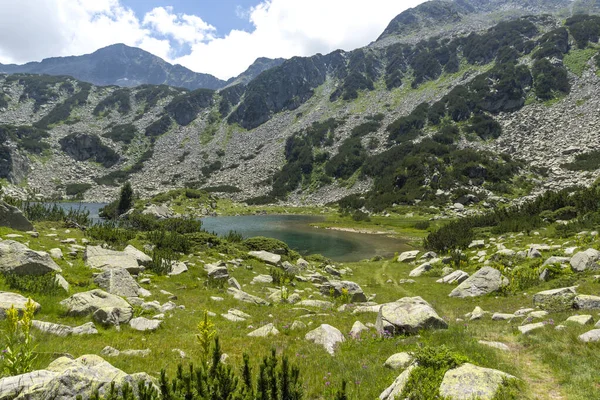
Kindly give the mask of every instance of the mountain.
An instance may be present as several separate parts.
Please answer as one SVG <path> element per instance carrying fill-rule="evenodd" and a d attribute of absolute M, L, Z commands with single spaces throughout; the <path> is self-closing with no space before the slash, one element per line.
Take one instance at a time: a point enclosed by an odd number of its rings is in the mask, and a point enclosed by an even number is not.
<path fill-rule="evenodd" d="M 207 89 L 188 90 L 161 85 L 144 85 L 130 88 L 100 87 L 65 77 L 12 74 L 0 78 L 0 177 L 22 186 L 46 196 L 61 197 L 73 194 L 73 187 L 85 187 L 81 194 L 88 200 L 109 200 L 127 179 L 144 196 L 183 186 L 205 188 L 250 203 L 324 204 L 339 201 L 345 208 L 381 211 L 396 204 L 422 202 L 436 206 L 457 201 L 514 201 L 549 190 L 592 182 L 600 171 L 594 135 L 600 107 L 597 44 L 600 33 L 600 18 L 578 12 L 595 12 L 595 2 L 543 0 L 521 2 L 505 0 L 473 1 L 430 1 L 396 16 L 378 41 L 358 50 L 272 61 L 259 59 L 247 72 L 217 92 Z"/>
<path fill-rule="evenodd" d="M 22 65 L 0 65 L 0 73 L 21 73 L 59 75 L 66 75 L 71 76 L 79 80 L 103 86 L 114 85 L 129 87 L 145 84 L 166 85 L 177 87 L 183 87 L 191 90 L 201 88 L 218 89 L 224 86 L 226 82 L 208 74 L 196 73 L 180 65 L 171 65 L 160 58 L 138 48 L 130 47 L 123 44 L 116 44 L 98 50 L 93 53 L 81 56 L 59 57 L 45 59 L 40 62 L 32 62 Z"/>
<path fill-rule="evenodd" d="M 81 56 L 59 57 L 45 59 L 40 62 L 32 62 L 22 65 L 6 65 L 0 64 L 0 73 L 15 74 L 13 73 L 44 74 L 55 76 L 71 76 L 79 80 L 102 86 L 115 85 L 125 87 L 132 87 L 145 84 L 165 85 L 193 90 L 201 88 L 216 90 L 228 86 L 248 83 L 265 70 L 281 65 L 286 60 L 281 58 L 275 59 L 260 57 L 241 74 L 226 81 L 221 80 L 209 74 L 196 73 L 180 65 L 173 65 L 141 49 L 120 44 L 116 44 L 98 50 L 93 53 Z"/>
<path fill-rule="evenodd" d="M 239 76 L 231 78 L 227 81 L 227 86 L 234 86 L 240 84 L 246 85 L 260 74 L 265 71 L 283 64 L 286 60 L 282 58 L 271 59 L 263 57 L 260 57 L 241 74 Z"/>

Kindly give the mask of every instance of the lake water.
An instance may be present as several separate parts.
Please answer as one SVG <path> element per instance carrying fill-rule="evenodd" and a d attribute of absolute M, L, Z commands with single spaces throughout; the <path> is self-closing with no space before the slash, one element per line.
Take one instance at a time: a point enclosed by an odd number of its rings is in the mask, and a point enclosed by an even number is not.
<path fill-rule="evenodd" d="M 404 241 L 388 237 L 384 235 L 376 235 L 321 229 L 313 228 L 310 224 L 324 220 L 318 216 L 294 215 L 254 215 L 250 216 L 231 216 L 207 217 L 202 219 L 203 229 L 221 236 L 235 230 L 246 238 L 257 236 L 262 236 L 275 238 L 287 243 L 290 247 L 303 255 L 314 254 L 320 254 L 339 262 L 349 262 L 367 259 L 377 256 L 390 257 L 396 252 L 400 252 L 410 249 Z M 99 221 L 99 211 L 106 203 L 90 203 L 64 202 L 55 204 L 66 210 L 71 209 L 84 209 L 89 210 L 92 221 Z"/>
<path fill-rule="evenodd" d="M 311 254 L 321 254 L 336 261 L 347 262 L 369 259 L 375 256 L 391 257 L 396 252 L 401 252 L 409 248 L 404 241 L 382 235 L 375 235 L 314 228 L 309 224 L 323 220 L 317 216 L 291 215 L 263 215 L 255 216 L 209 217 L 202 219 L 204 229 L 209 232 L 213 232 L 219 235 L 224 235 L 231 231 L 236 231 L 246 238 L 254 236 L 262 236 L 275 238 L 285 242 L 293 249 L 304 255 Z"/>

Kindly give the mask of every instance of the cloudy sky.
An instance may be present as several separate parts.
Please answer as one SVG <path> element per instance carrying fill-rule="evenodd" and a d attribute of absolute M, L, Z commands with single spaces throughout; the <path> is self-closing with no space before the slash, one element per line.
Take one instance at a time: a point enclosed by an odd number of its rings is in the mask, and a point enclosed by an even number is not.
<path fill-rule="evenodd" d="M 0 63 L 24 63 L 49 57 L 87 54 L 113 43 L 121 43 L 142 48 L 170 62 L 183 65 L 197 72 L 210 73 L 224 80 L 242 72 L 258 57 L 279 57 L 306 56 L 318 53 L 327 53 L 339 48 L 349 50 L 365 45 L 376 39 L 392 18 L 404 10 L 417 5 L 425 0 L 0 0 Z"/>

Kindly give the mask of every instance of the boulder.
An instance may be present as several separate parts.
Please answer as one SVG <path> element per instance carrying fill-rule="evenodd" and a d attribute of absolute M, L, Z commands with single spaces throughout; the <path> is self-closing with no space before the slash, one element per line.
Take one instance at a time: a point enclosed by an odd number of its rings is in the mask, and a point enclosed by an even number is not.
<path fill-rule="evenodd" d="M 182 262 L 173 262 L 171 268 L 171 269 L 168 275 L 173 276 L 179 275 L 183 273 L 188 271 L 188 268 L 186 264 Z"/>
<path fill-rule="evenodd" d="M 251 251 L 247 254 L 249 255 L 258 259 L 259 259 L 264 262 L 271 265 L 277 266 L 281 260 L 281 255 L 272 253 L 265 251 Z"/>
<path fill-rule="evenodd" d="M 523 325 L 518 327 L 518 330 L 523 334 L 528 334 L 538 329 L 544 328 L 546 324 L 542 322 L 538 322 L 540 323 L 535 323 Z"/>
<path fill-rule="evenodd" d="M 581 325 L 592 325 L 594 321 L 592 315 L 578 315 L 574 316 L 569 316 L 565 322 L 572 322 Z"/>
<path fill-rule="evenodd" d="M 400 254 L 398 258 L 398 262 L 403 262 L 407 263 L 416 260 L 416 258 L 420 251 L 418 250 L 414 250 L 412 251 L 407 251 Z"/>
<path fill-rule="evenodd" d="M 485 247 L 485 241 L 483 240 L 474 240 L 469 244 L 468 248 L 471 249 L 476 249 Z"/>
<path fill-rule="evenodd" d="M 591 248 L 584 251 L 576 253 L 570 260 L 570 264 L 573 270 L 577 272 L 582 272 L 589 269 L 594 270 L 600 269 L 600 265 L 596 262 L 600 259 L 600 252 L 597 250 Z"/>
<path fill-rule="evenodd" d="M 329 310 L 333 309 L 334 305 L 332 302 L 321 300 L 303 300 L 299 302 L 298 301 L 297 305 L 303 307 L 312 307 L 319 308 L 325 310 Z"/>
<path fill-rule="evenodd" d="M 95 326 L 93 322 L 89 322 L 87 323 L 77 327 L 72 328 L 72 334 L 78 336 L 97 334 L 98 334 L 98 331 Z"/>
<path fill-rule="evenodd" d="M 227 267 L 223 262 L 219 264 L 207 264 L 203 267 L 207 273 L 209 278 L 213 280 L 224 280 L 229 279 L 229 273 Z"/>
<path fill-rule="evenodd" d="M 256 283 L 265 284 L 269 284 L 273 282 L 273 279 L 271 275 L 256 275 L 251 282 L 251 284 L 258 284 Z"/>
<path fill-rule="evenodd" d="M 117 387 L 121 387 L 126 383 L 133 388 L 137 388 L 140 381 L 148 385 L 155 386 L 152 380 L 146 373 L 129 375 L 113 366 L 97 355 L 85 355 L 75 359 L 61 357 L 55 360 L 44 370 L 35 371 L 30 373 L 0 379 L 0 399 L 11 399 L 17 396 L 21 399 L 74 399 L 80 396 L 90 399 L 93 389 L 98 389 L 101 396 L 106 395 L 113 381 Z"/>
<path fill-rule="evenodd" d="M 65 337 L 72 334 L 73 328 L 69 326 L 47 322 L 45 321 L 32 320 L 32 326 L 37 329 L 44 333 L 55 335 L 61 337 Z"/>
<path fill-rule="evenodd" d="M 589 310 L 600 309 L 600 296 L 584 295 L 577 295 L 574 300 L 574 305 L 573 303 L 574 308 L 582 310 Z"/>
<path fill-rule="evenodd" d="M 242 288 L 238 281 L 234 277 L 230 277 L 227 282 L 229 286 L 234 288 L 238 290 L 241 290 Z"/>
<path fill-rule="evenodd" d="M 432 269 L 432 265 L 429 263 L 424 263 L 419 266 L 413 269 L 409 274 L 410 277 L 418 277 L 422 276 L 425 272 L 429 271 Z"/>
<path fill-rule="evenodd" d="M 379 399 L 382 400 L 399 400 L 402 393 L 409 379 L 412 372 L 416 365 L 411 365 L 406 369 L 397 377 L 393 383 L 380 394 Z"/>
<path fill-rule="evenodd" d="M 269 302 L 259 297 L 251 295 L 241 290 L 239 290 L 231 287 L 226 291 L 237 300 L 258 305 L 269 305 Z"/>
<path fill-rule="evenodd" d="M 67 315 L 76 317 L 94 314 L 99 310 L 102 310 L 102 314 L 111 314 L 117 317 L 118 323 L 126 323 L 133 317 L 133 308 L 122 298 L 99 289 L 77 293 L 59 303 L 67 309 Z M 98 318 L 102 317 L 100 314 Z"/>
<path fill-rule="evenodd" d="M 462 298 L 479 296 L 494 292 L 508 284 L 508 280 L 502 276 L 501 272 L 491 267 L 485 266 L 464 281 L 449 294 L 450 297 L 457 297 Z"/>
<path fill-rule="evenodd" d="M 478 343 L 483 345 L 505 351 L 510 351 L 510 348 L 505 344 L 500 342 L 490 341 L 479 340 Z"/>
<path fill-rule="evenodd" d="M 142 214 L 152 216 L 158 219 L 165 219 L 172 218 L 176 215 L 170 208 L 165 205 L 149 204 L 142 212 Z"/>
<path fill-rule="evenodd" d="M 485 311 L 478 306 L 477 305 L 473 311 L 472 311 L 468 317 L 471 321 L 476 320 L 482 319 L 484 315 L 488 314 L 489 313 Z"/>
<path fill-rule="evenodd" d="M 491 400 L 502 386 L 504 381 L 508 379 L 515 379 L 515 377 L 506 373 L 492 369 L 479 367 L 472 364 L 466 363 L 457 368 L 449 370 L 445 374 L 441 384 L 439 392 L 442 397 L 457 400 L 470 400 L 476 398 L 482 400 Z"/>
<path fill-rule="evenodd" d="M 157 330 L 160 326 L 162 322 L 161 320 L 157 320 L 153 319 L 152 320 L 142 317 L 137 317 L 139 318 L 134 318 L 129 321 L 129 324 L 132 329 L 139 331 L 153 331 Z"/>
<path fill-rule="evenodd" d="M 376 325 L 377 331 L 381 334 L 387 333 L 392 335 L 401 334 L 413 334 L 424 329 L 447 329 L 448 325 L 425 300 L 420 297 L 406 297 L 395 302 L 382 305 L 377 316 Z"/>
<path fill-rule="evenodd" d="M 54 259 L 59 260 L 63 259 L 63 254 L 61 249 L 59 248 L 53 248 L 49 250 L 49 255 Z"/>
<path fill-rule="evenodd" d="M 513 314 L 499 313 L 494 313 L 492 316 L 492 320 L 497 321 L 509 321 L 515 318 L 515 315 Z"/>
<path fill-rule="evenodd" d="M 279 334 L 279 332 L 275 327 L 273 323 L 270 323 L 266 325 L 251 332 L 247 334 L 247 336 L 252 337 L 264 337 L 271 336 L 269 335 L 275 336 Z"/>
<path fill-rule="evenodd" d="M 25 245 L 15 241 L 10 240 L 0 241 L 0 273 L 10 273 L 20 275 L 41 275 L 53 272 L 61 272 L 61 269 L 53 260 L 48 253 L 35 251 Z"/>
<path fill-rule="evenodd" d="M 406 352 L 400 352 L 402 353 L 397 353 L 391 356 L 385 361 L 384 366 L 391 369 L 396 370 L 403 370 L 413 363 L 414 359 L 413 356 Z"/>
<path fill-rule="evenodd" d="M 553 265 L 558 264 L 562 264 L 569 263 L 571 259 L 572 258 L 566 257 L 564 257 L 552 256 L 547 259 L 546 259 L 542 265 L 543 266 Z"/>
<path fill-rule="evenodd" d="M 128 245 L 123 251 L 124 253 L 129 255 L 133 257 L 137 260 L 138 264 L 147 267 L 151 265 L 152 263 L 152 257 L 149 256 L 143 252 L 131 245 Z"/>
<path fill-rule="evenodd" d="M 31 223 L 23 214 L 18 208 L 8 204 L 4 201 L 0 200 L 0 226 L 9 228 L 20 231 L 32 231 L 35 229 Z"/>
<path fill-rule="evenodd" d="M 94 277 L 94 282 L 101 288 L 111 294 L 123 297 L 137 297 L 140 289 L 140 286 L 127 270 L 114 268 L 112 269 L 108 269 Z"/>
<path fill-rule="evenodd" d="M 580 341 L 585 342 L 600 342 L 600 329 L 594 329 L 592 330 L 587 332 L 583 334 L 578 337 Z"/>
<path fill-rule="evenodd" d="M 28 300 L 29 299 L 17 293 L 7 292 L 0 292 L 0 320 L 6 318 L 6 310 L 10 309 L 13 305 L 18 311 L 21 315 L 25 309 L 25 306 Z M 34 302 L 36 312 L 42 307 L 38 303 Z"/>
<path fill-rule="evenodd" d="M 366 332 L 370 329 L 369 328 L 359 321 L 355 321 L 353 325 L 349 334 L 350 336 L 351 337 L 355 339 L 359 339 L 362 333 L 362 332 Z"/>
<path fill-rule="evenodd" d="M 362 289 L 357 283 L 350 281 L 337 281 L 333 280 L 323 284 L 320 289 L 321 293 L 325 295 L 329 295 L 333 293 L 333 297 L 340 297 L 345 291 L 349 296 L 351 303 L 367 302 L 367 298 Z"/>
<path fill-rule="evenodd" d="M 322 345 L 329 354 L 333 355 L 335 351 L 337 344 L 345 341 L 344 335 L 336 328 L 327 324 L 323 324 L 316 329 L 309 332 L 305 335 L 305 339 L 316 344 Z"/>
<path fill-rule="evenodd" d="M 454 284 L 459 284 L 465 281 L 469 276 L 469 274 L 463 271 L 459 270 L 452 272 L 447 275 L 436 281 L 437 283 Z"/>
<path fill-rule="evenodd" d="M 91 268 L 100 270 L 111 269 L 126 269 L 130 274 L 137 275 L 144 270 L 144 266 L 139 264 L 136 257 L 128 253 L 114 250 L 105 249 L 100 246 L 87 246 L 85 250 L 84 258 L 87 266 Z"/>
<path fill-rule="evenodd" d="M 538 248 L 532 247 L 528 250 L 527 254 L 527 258 L 542 258 L 542 254 Z"/>
<path fill-rule="evenodd" d="M 561 310 L 567 310 L 573 308 L 574 300 L 577 295 L 575 287 L 566 287 L 564 288 L 552 289 L 536 293 L 533 297 L 533 301 L 534 305 L 542 309 L 558 311 Z"/>
<path fill-rule="evenodd" d="M 306 324 L 305 324 L 301 321 L 295 320 L 290 327 L 290 330 L 294 331 L 297 330 L 303 330 L 307 328 Z"/>

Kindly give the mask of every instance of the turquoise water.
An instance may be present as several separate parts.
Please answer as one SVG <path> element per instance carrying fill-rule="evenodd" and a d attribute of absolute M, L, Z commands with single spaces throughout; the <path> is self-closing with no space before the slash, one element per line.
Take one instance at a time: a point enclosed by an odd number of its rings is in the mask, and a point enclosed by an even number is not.
<path fill-rule="evenodd" d="M 380 235 L 374 235 L 313 228 L 310 224 L 323 220 L 318 216 L 292 215 L 252 215 L 254 216 L 208 217 L 202 219 L 203 229 L 221 236 L 235 230 L 246 238 L 257 236 L 271 237 L 284 241 L 291 248 L 303 255 L 314 254 L 320 254 L 339 262 L 349 262 L 367 259 L 377 256 L 390 257 L 396 252 L 401 252 L 409 248 L 404 241 Z M 66 210 L 71 209 L 82 209 L 89 210 L 92 221 L 99 221 L 99 211 L 106 203 L 65 203 L 55 203 Z"/>
<path fill-rule="evenodd" d="M 336 261 L 344 262 L 357 261 L 378 256 L 390 257 L 396 252 L 401 252 L 408 247 L 404 241 L 380 235 L 374 235 L 312 228 L 309 224 L 323 220 L 319 217 L 315 216 L 291 215 L 267 215 L 259 216 L 206 217 L 202 219 L 204 229 L 209 232 L 213 232 L 219 235 L 224 235 L 231 231 L 236 231 L 246 238 L 254 236 L 262 236 L 275 238 L 284 241 L 293 249 L 304 255 L 309 254 L 321 254 Z"/>

